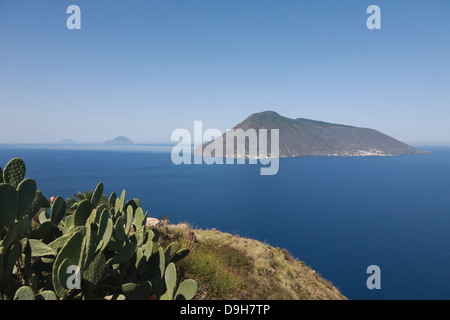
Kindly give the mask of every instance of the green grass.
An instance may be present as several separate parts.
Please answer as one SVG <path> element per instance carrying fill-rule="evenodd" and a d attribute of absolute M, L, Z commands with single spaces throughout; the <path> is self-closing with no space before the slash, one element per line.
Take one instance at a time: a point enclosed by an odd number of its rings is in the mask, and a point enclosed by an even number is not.
<path fill-rule="evenodd" d="M 245 285 L 245 276 L 252 264 L 248 258 L 236 249 L 226 245 L 218 246 L 211 244 L 200 245 L 194 244 L 190 255 L 183 260 L 180 267 L 184 269 L 185 273 L 189 273 L 189 277 L 197 279 L 198 283 L 207 284 L 203 286 L 203 298 L 208 299 L 221 299 L 233 297 L 238 291 L 243 289 Z"/>
<path fill-rule="evenodd" d="M 181 243 L 182 247 L 191 249 L 189 255 L 184 259 L 177 263 L 181 281 L 186 278 L 191 278 L 197 281 L 199 289 L 195 299 L 214 299 L 227 300 L 236 299 L 281 300 L 346 299 L 333 285 L 303 263 L 292 256 L 286 249 L 274 248 L 267 244 L 214 230 L 205 230 L 191 229 L 187 224 L 179 224 L 161 228 L 161 241 L 164 247 L 174 241 Z"/>
<path fill-rule="evenodd" d="M 193 278 L 199 285 L 199 293 L 196 299 L 230 299 L 234 297 L 236 293 L 245 288 L 245 280 L 249 271 L 253 269 L 253 261 L 239 250 L 227 244 L 209 243 L 198 242 L 189 238 L 189 232 L 184 228 L 179 229 L 173 227 L 169 228 L 165 227 L 161 231 L 161 236 L 163 245 L 167 245 L 171 242 L 177 241 L 185 248 L 191 249 L 189 255 L 178 263 L 178 268 L 182 279 L 187 278 Z"/>

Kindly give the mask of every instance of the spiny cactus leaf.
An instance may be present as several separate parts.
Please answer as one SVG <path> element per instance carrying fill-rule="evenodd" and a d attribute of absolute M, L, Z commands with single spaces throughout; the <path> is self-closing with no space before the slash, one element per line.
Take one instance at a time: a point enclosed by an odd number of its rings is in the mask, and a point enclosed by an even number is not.
<path fill-rule="evenodd" d="M 122 190 L 122 192 L 120 198 L 120 207 L 119 205 L 120 210 L 123 210 L 125 203 L 126 198 L 126 194 L 125 190 Z"/>
<path fill-rule="evenodd" d="M 96 284 L 100 282 L 100 281 L 104 276 L 106 272 L 106 259 L 105 255 L 101 252 L 99 252 L 92 260 L 84 271 L 83 274 L 83 278 L 93 284 Z"/>
<path fill-rule="evenodd" d="M 52 279 L 54 286 L 56 294 L 60 297 L 64 296 L 67 291 L 67 289 L 60 282 L 58 275 L 58 270 L 61 266 L 64 260 L 69 259 L 68 260 L 72 261 L 72 264 L 80 266 L 80 263 L 83 257 L 84 240 L 85 239 L 81 231 L 77 231 L 79 232 L 74 233 L 67 242 L 62 248 L 58 254 L 53 265 L 52 274 Z"/>
<path fill-rule="evenodd" d="M 195 280 L 191 279 L 187 279 L 181 283 L 175 295 L 175 300 L 191 300 L 195 295 L 198 289 L 198 286 Z"/>
<path fill-rule="evenodd" d="M 144 253 L 143 255 L 143 250 L 142 248 L 138 248 L 136 252 L 136 257 L 135 266 L 136 270 L 138 270 L 142 261 L 143 261 Z"/>
<path fill-rule="evenodd" d="M 110 208 L 114 208 L 115 206 L 116 201 L 117 197 L 116 193 L 114 192 L 112 192 L 109 198 L 109 206 Z"/>
<path fill-rule="evenodd" d="M 25 179 L 18 185 L 17 190 L 19 197 L 19 205 L 17 215 L 17 219 L 19 220 L 23 218 L 32 204 L 36 195 L 36 191 L 37 189 L 35 180 L 29 179 Z"/>
<path fill-rule="evenodd" d="M 136 249 L 136 245 L 134 243 L 130 242 L 129 242 L 119 250 L 120 251 L 109 260 L 108 261 L 108 265 L 111 264 L 118 264 L 123 263 L 131 259 L 131 258 L 135 253 Z"/>
<path fill-rule="evenodd" d="M 86 225 L 94 224 L 96 220 L 97 214 L 97 208 L 96 208 L 92 210 L 91 213 L 86 221 Z"/>
<path fill-rule="evenodd" d="M 126 209 L 127 210 L 130 205 L 132 208 L 133 216 L 135 211 L 139 206 L 140 208 L 140 201 L 138 199 L 134 198 L 134 199 L 129 200 L 125 205 L 124 209 L 126 213 Z"/>
<path fill-rule="evenodd" d="M 103 194 L 104 184 L 100 182 L 97 186 L 94 192 L 93 193 L 92 197 L 91 202 L 93 208 L 97 207 Z"/>
<path fill-rule="evenodd" d="M 133 216 L 133 210 L 131 206 L 130 205 L 127 209 L 126 214 L 126 218 L 125 233 L 127 236 L 128 237 L 129 232 L 131 228 Z"/>
<path fill-rule="evenodd" d="M 160 236 L 160 233 L 158 229 L 154 228 L 151 229 L 154 235 L 153 236 L 153 241 L 156 242 L 157 242 Z"/>
<path fill-rule="evenodd" d="M 118 212 L 122 211 L 124 207 L 125 201 L 125 197 L 126 193 L 124 189 L 121 194 L 120 198 L 117 199 L 115 205 L 115 211 Z"/>
<path fill-rule="evenodd" d="M 67 216 L 64 220 L 64 229 L 67 231 L 72 227 L 74 222 L 74 218 L 73 215 L 71 215 Z"/>
<path fill-rule="evenodd" d="M 137 285 L 136 283 L 124 283 L 116 289 L 114 290 L 117 291 L 126 295 L 130 294 L 132 291 L 136 289 Z"/>
<path fill-rule="evenodd" d="M 108 223 L 109 220 L 111 220 L 110 213 L 109 215 L 109 210 L 105 209 L 104 209 L 101 214 L 98 223 L 98 229 L 99 227 L 97 234 L 99 239 L 103 238 L 103 234 L 105 233 Z"/>
<path fill-rule="evenodd" d="M 144 222 L 144 215 L 143 211 L 141 207 L 139 207 L 135 210 L 134 219 L 134 223 L 136 230 L 143 226 Z"/>
<path fill-rule="evenodd" d="M 135 243 L 137 247 L 141 246 L 143 242 L 144 238 L 144 234 L 145 228 L 141 226 L 136 232 L 129 237 L 129 240 Z"/>
<path fill-rule="evenodd" d="M 16 292 L 14 298 L 14 300 L 35 300 L 35 295 L 31 287 L 27 286 L 21 286 Z"/>
<path fill-rule="evenodd" d="M 148 262 L 152 255 L 153 247 L 153 241 L 149 238 L 146 243 L 145 243 L 143 247 L 143 251 L 144 257 L 145 257 L 147 262 Z"/>
<path fill-rule="evenodd" d="M 171 261 L 170 260 L 180 248 L 181 246 L 179 243 L 175 242 L 174 242 L 170 244 L 165 251 L 165 255 L 166 261 L 169 261 Z M 169 262 L 165 262 L 167 263 Z"/>
<path fill-rule="evenodd" d="M 31 256 L 34 257 L 40 257 L 50 255 L 56 255 L 56 250 L 42 242 L 38 240 L 34 239 L 29 239 L 29 243 L 31 247 Z"/>
<path fill-rule="evenodd" d="M 151 241 L 155 241 L 154 238 L 155 240 L 155 235 L 153 231 L 154 230 L 149 229 L 147 230 L 146 231 L 145 238 L 146 238 L 145 240 L 146 242 Z M 143 228 L 145 228 L 144 226 Z"/>
<path fill-rule="evenodd" d="M 24 219 L 15 223 L 10 229 L 3 240 L 2 244 L 1 242 L 2 247 L 6 248 L 11 244 L 17 240 L 21 240 L 27 231 L 29 226 L 29 220 L 25 219 Z"/>
<path fill-rule="evenodd" d="M 174 292 L 176 284 L 176 271 L 175 264 L 170 262 L 165 271 L 164 280 L 165 278 L 166 287 L 167 291 L 161 296 L 161 300 L 173 300 Z"/>
<path fill-rule="evenodd" d="M 29 241 L 29 239 L 25 238 L 25 240 L 22 244 L 23 248 L 24 246 L 23 253 L 23 259 L 25 272 L 27 272 L 29 270 L 31 263 L 31 247 Z M 33 287 L 33 291 L 35 291 L 34 289 Z"/>
<path fill-rule="evenodd" d="M 87 266 L 95 256 L 96 242 L 96 233 L 92 231 L 92 227 L 93 226 L 88 223 L 86 225 L 86 229 L 85 242 L 84 240 L 85 246 L 85 251 L 83 260 L 82 264 L 83 266 Z"/>
<path fill-rule="evenodd" d="M 107 245 L 107 248 L 111 250 L 116 252 L 120 251 L 120 250 L 123 246 L 124 245 L 124 241 L 118 240 L 113 237 L 111 237 L 111 238 Z"/>
<path fill-rule="evenodd" d="M 37 294 L 35 297 L 36 300 L 58 300 L 57 296 L 56 295 L 53 291 L 49 290 L 45 290 Z"/>
<path fill-rule="evenodd" d="M 44 224 L 46 222 L 50 221 L 50 218 L 48 217 L 46 212 L 44 211 L 40 213 L 39 218 L 39 222 L 40 224 Z"/>
<path fill-rule="evenodd" d="M 120 199 L 118 198 L 115 199 L 114 210 L 116 214 L 122 211 L 119 209 L 120 203 Z"/>
<path fill-rule="evenodd" d="M 40 205 L 44 208 L 50 208 L 51 206 L 51 204 L 49 200 L 44 197 L 43 200 L 42 204 Z"/>
<path fill-rule="evenodd" d="M 161 280 L 164 276 L 164 272 L 166 267 L 165 262 L 165 256 L 164 251 L 160 246 L 158 250 L 159 254 L 159 262 L 160 272 Z"/>
<path fill-rule="evenodd" d="M 96 221 L 97 223 L 99 219 L 104 210 L 109 210 L 107 203 L 107 198 L 105 196 L 106 202 L 106 203 L 103 203 L 103 195 L 100 201 L 102 202 L 97 206 L 96 214 L 97 213 L 96 217 Z"/>
<path fill-rule="evenodd" d="M 84 226 L 91 213 L 92 210 L 92 206 L 90 201 L 86 199 L 83 199 L 78 205 L 74 213 L 74 226 Z"/>
<path fill-rule="evenodd" d="M 140 207 L 141 205 L 140 200 L 136 198 L 133 198 L 132 201 L 137 205 L 135 206 Z M 135 207 L 134 209 L 136 209 Z"/>
<path fill-rule="evenodd" d="M 101 251 L 105 250 L 109 243 L 112 236 L 113 230 L 112 220 L 110 218 L 107 223 L 107 226 L 102 238 L 101 239 L 101 245 L 100 242 L 96 249 L 97 250 Z"/>
<path fill-rule="evenodd" d="M 161 246 L 160 246 L 158 242 L 153 241 L 152 245 L 153 247 L 152 253 L 153 255 L 158 254 L 159 256 L 159 250 Z M 164 251 L 165 250 L 161 251 L 164 252 Z"/>
<path fill-rule="evenodd" d="M 117 218 L 120 217 L 121 217 L 122 212 L 123 211 L 118 209 L 120 205 L 120 200 L 121 199 L 117 198 L 115 203 L 114 208 L 113 220 L 116 221 Z"/>
<path fill-rule="evenodd" d="M 72 235 L 73 234 L 66 234 L 62 236 L 55 239 L 55 240 L 48 244 L 48 248 L 49 247 L 56 251 L 64 246 L 64 245 Z"/>
<path fill-rule="evenodd" d="M 116 222 L 114 226 L 114 235 L 116 239 L 120 241 L 124 241 L 127 240 L 127 235 L 125 232 L 123 224 L 124 224 L 123 221 L 122 217 L 119 217 Z"/>
<path fill-rule="evenodd" d="M 9 184 L 16 188 L 19 184 L 24 178 L 25 177 L 26 169 L 25 164 L 22 159 L 16 158 L 12 159 L 12 161 L 11 159 L 5 167 L 3 173 L 4 182 Z"/>
<path fill-rule="evenodd" d="M 38 212 L 41 207 L 44 207 L 44 205 L 47 201 L 41 192 L 41 191 L 38 190 L 36 193 L 32 203 L 27 211 L 26 216 L 26 217 L 31 218 L 35 216 Z"/>
<path fill-rule="evenodd" d="M 51 211 L 50 220 L 56 225 L 60 224 L 59 223 L 63 218 L 66 212 L 66 203 L 62 197 L 61 196 L 57 196 L 52 206 Z"/>
<path fill-rule="evenodd" d="M 183 249 L 176 252 L 175 255 L 172 256 L 171 261 L 171 262 L 176 263 L 181 260 L 183 259 L 189 254 L 190 250 L 188 249 Z"/>
<path fill-rule="evenodd" d="M 97 235 L 97 242 L 96 251 L 103 251 L 107 246 L 111 238 L 113 230 L 113 225 L 112 220 L 110 216 L 109 212 L 106 208 L 102 213 L 99 220 Z"/>
<path fill-rule="evenodd" d="M 151 282 L 147 281 L 138 284 L 136 288 L 129 294 L 128 299 L 131 300 L 150 300 L 152 292 L 152 286 Z"/>
<path fill-rule="evenodd" d="M 19 195 L 15 188 L 11 185 L 3 182 L 0 186 L 0 224 L 8 226 L 13 224 L 17 215 L 19 207 Z"/>
<path fill-rule="evenodd" d="M 47 236 L 53 229 L 55 227 L 52 222 L 48 221 L 43 223 L 39 226 L 39 227 L 31 231 L 29 237 L 33 239 L 43 239 L 47 237 Z"/>
<path fill-rule="evenodd" d="M 77 232 L 81 232 L 83 235 L 84 237 L 86 234 L 86 227 L 85 225 L 83 226 L 73 226 L 73 229 L 71 231 L 72 234 Z"/>
<path fill-rule="evenodd" d="M 22 251 L 22 246 L 20 242 L 16 241 L 15 243 L 11 245 L 5 256 L 6 262 L 5 274 L 8 276 L 12 274 L 16 261 L 21 257 Z"/>

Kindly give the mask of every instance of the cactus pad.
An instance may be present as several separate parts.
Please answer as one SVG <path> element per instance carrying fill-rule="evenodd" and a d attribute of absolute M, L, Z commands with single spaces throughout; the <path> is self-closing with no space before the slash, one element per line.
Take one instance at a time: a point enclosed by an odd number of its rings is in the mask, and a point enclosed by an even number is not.
<path fill-rule="evenodd" d="M 21 286 L 16 292 L 14 298 L 14 300 L 35 300 L 35 298 L 33 290 L 32 291 L 31 287 L 25 286 Z"/>
<path fill-rule="evenodd" d="M 21 159 L 17 158 L 13 158 L 15 159 L 10 160 L 6 166 L 5 167 L 3 174 L 4 182 L 10 184 L 16 188 L 23 179 L 24 179 L 26 171 L 25 163 Z"/>
<path fill-rule="evenodd" d="M 4 183 L 0 185 L 0 224 L 5 225 L 10 225 L 14 223 L 19 207 L 19 195 L 15 188 L 9 184 Z"/>
<path fill-rule="evenodd" d="M 64 200 L 61 196 L 57 196 L 52 206 L 50 220 L 57 226 L 64 216 L 66 212 L 66 204 Z"/>
<path fill-rule="evenodd" d="M 30 179 L 26 179 L 21 182 L 17 188 L 18 193 L 19 197 L 19 206 L 17 214 L 17 219 L 21 219 L 24 217 L 31 206 L 36 196 L 36 183 L 34 180 Z"/>

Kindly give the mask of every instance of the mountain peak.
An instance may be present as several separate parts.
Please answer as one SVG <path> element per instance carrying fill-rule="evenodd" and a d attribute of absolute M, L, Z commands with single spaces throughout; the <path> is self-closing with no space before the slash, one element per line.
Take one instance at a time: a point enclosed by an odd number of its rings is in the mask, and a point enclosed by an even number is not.
<path fill-rule="evenodd" d="M 258 113 L 252 114 L 243 121 L 232 128 L 245 130 L 252 129 L 257 131 L 260 129 L 279 129 L 279 157 L 322 156 L 388 156 L 406 154 L 419 154 L 424 152 L 416 149 L 391 137 L 372 129 L 362 128 L 346 125 L 337 124 L 301 118 L 293 119 L 282 116 L 276 112 L 272 111 L 266 111 Z M 211 144 L 215 145 L 215 141 L 211 141 L 197 148 L 193 153 L 199 155 L 207 145 Z M 226 154 L 226 147 L 224 143 L 222 154 Z M 222 148 L 222 146 L 217 145 L 217 148 Z"/>
<path fill-rule="evenodd" d="M 269 119 L 280 118 L 281 116 L 281 115 L 274 111 L 272 111 L 268 110 L 270 111 L 265 111 L 253 114 L 248 117 L 247 120 L 258 120 Z"/>

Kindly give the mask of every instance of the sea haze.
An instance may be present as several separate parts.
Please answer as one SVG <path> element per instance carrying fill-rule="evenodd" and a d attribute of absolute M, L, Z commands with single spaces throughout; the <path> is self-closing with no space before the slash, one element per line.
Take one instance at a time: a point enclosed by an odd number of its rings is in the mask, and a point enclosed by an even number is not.
<path fill-rule="evenodd" d="M 432 152 L 428 154 L 386 157 L 308 157 L 280 159 L 279 174 L 272 176 L 260 176 L 259 165 L 172 165 L 169 146 L 139 147 L 97 150 L 93 147 L 84 150 L 46 146 L 0 145 L 0 167 L 13 157 L 25 159 L 28 177 L 36 179 L 38 186 L 48 198 L 57 195 L 67 197 L 74 193 L 94 188 L 99 181 L 103 182 L 107 196 L 113 191 L 118 193 L 126 188 L 127 198 L 140 198 L 143 210 L 148 210 L 153 217 L 169 216 L 171 222 L 188 222 L 196 227 L 217 229 L 257 239 L 287 249 L 296 257 L 310 266 L 340 289 L 349 299 L 450 299 L 450 199 L 449 195 L 450 169 L 450 147 L 417 147 Z M 368 265 L 378 265 L 381 269 L 381 290 L 368 290 L 366 286 Z"/>

